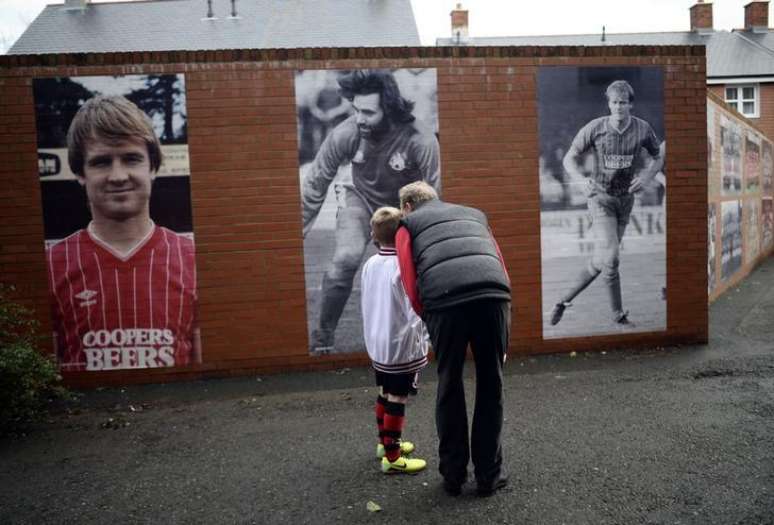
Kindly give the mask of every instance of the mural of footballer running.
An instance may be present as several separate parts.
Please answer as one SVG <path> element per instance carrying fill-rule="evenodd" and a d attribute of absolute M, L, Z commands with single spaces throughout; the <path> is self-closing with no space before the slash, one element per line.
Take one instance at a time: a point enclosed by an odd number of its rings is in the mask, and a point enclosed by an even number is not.
<path fill-rule="evenodd" d="M 595 243 L 593 255 L 579 272 L 572 286 L 553 308 L 550 320 L 551 326 L 559 323 L 565 311 L 575 297 L 585 289 L 601 274 L 606 286 L 613 321 L 621 325 L 630 325 L 627 311 L 623 309 L 619 268 L 619 250 L 634 203 L 634 194 L 642 190 L 663 166 L 663 151 L 660 141 L 649 123 L 631 114 L 634 104 L 634 90 L 626 80 L 615 80 L 605 90 L 610 115 L 597 118 L 589 122 L 578 132 L 563 159 L 563 167 L 572 179 L 587 177 L 587 204 Z M 589 174 L 583 173 L 582 156 L 589 151 L 594 153 L 594 170 Z M 638 170 L 638 157 L 644 153 L 643 168 Z"/>
<path fill-rule="evenodd" d="M 122 96 L 97 96 L 88 100 L 77 112 L 67 134 L 68 162 L 79 184 L 85 189 L 92 219 L 88 226 L 52 245 L 47 252 L 56 353 L 62 369 L 66 371 L 130 369 L 181 366 L 201 362 L 201 346 L 195 314 L 197 297 L 193 241 L 155 224 L 150 217 L 149 206 L 152 184 L 162 162 L 161 147 L 149 117 L 133 103 Z"/>
<path fill-rule="evenodd" d="M 329 187 L 341 166 L 351 163 L 352 183 L 341 184 L 336 222 L 334 254 L 323 275 L 319 321 L 311 335 L 310 354 L 325 354 L 333 351 L 335 330 L 352 290 L 354 279 L 370 239 L 370 219 L 376 209 L 385 206 L 399 207 L 398 189 L 409 183 L 422 180 L 440 191 L 439 143 L 433 132 L 415 119 L 413 102 L 403 97 L 392 72 L 388 70 L 355 70 L 338 78 L 341 96 L 351 102 L 354 113 L 336 126 L 324 140 L 301 184 L 301 190 L 304 236 L 308 233 L 325 199 Z"/>

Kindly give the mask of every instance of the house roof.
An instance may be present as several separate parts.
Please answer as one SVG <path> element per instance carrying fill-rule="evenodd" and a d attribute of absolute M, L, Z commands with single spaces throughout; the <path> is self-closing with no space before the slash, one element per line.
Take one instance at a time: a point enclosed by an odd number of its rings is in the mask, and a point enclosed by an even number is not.
<path fill-rule="evenodd" d="M 352 47 L 420 46 L 419 35 L 409 0 L 241 0 L 236 2 L 237 18 L 230 17 L 232 3 L 228 0 L 213 0 L 214 19 L 207 19 L 207 3 L 203 0 L 148 0 L 136 2 L 90 3 L 83 9 L 66 8 L 64 4 L 48 5 L 9 50 L 8 54 L 190 50 L 238 49 L 247 48 Z"/>
<path fill-rule="evenodd" d="M 647 46 L 674 45 L 705 45 L 707 49 L 707 77 L 731 78 L 736 77 L 774 76 L 774 32 L 733 31 L 731 32 L 718 30 L 705 32 L 664 32 L 607 34 L 602 42 L 600 34 L 502 37 L 480 37 L 463 39 L 459 43 L 453 38 L 439 38 L 436 43 L 440 46 L 464 45 L 469 46 L 548 46 L 569 45 L 592 46 L 615 45 L 643 45 Z"/>

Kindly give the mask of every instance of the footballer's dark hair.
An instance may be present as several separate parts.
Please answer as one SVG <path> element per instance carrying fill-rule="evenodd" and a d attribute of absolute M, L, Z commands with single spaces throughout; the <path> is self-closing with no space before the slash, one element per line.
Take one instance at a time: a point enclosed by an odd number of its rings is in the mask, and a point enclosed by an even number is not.
<path fill-rule="evenodd" d="M 387 70 L 370 69 L 372 70 L 355 70 L 346 74 L 338 79 L 341 96 L 352 102 L 355 95 L 367 95 L 376 93 L 380 94 L 380 105 L 384 113 L 392 122 L 403 123 L 413 122 L 415 118 L 412 114 L 414 103 L 402 97 L 397 83 L 392 73 Z"/>

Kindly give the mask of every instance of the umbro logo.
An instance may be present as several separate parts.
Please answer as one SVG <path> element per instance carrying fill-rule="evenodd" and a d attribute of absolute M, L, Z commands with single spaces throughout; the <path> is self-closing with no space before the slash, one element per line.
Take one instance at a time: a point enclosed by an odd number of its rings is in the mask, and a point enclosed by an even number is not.
<path fill-rule="evenodd" d="M 97 295 L 96 291 L 86 289 L 79 293 L 74 296 L 81 301 L 79 305 L 81 307 L 89 306 L 95 304 L 96 304 L 96 300 L 93 298 Z"/>

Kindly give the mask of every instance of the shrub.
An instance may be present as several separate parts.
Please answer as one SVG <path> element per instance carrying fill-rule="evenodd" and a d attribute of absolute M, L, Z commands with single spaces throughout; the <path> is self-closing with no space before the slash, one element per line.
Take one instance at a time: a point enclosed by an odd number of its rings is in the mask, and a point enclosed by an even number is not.
<path fill-rule="evenodd" d="M 61 378 L 58 373 L 57 366 L 52 356 L 44 356 L 37 349 L 40 338 L 37 334 L 37 324 L 32 317 L 30 310 L 8 299 L 8 294 L 14 289 L 0 284 L 0 433 L 12 432 L 21 428 L 41 416 L 45 402 L 53 397 L 64 397 L 67 391 L 59 385 Z"/>

